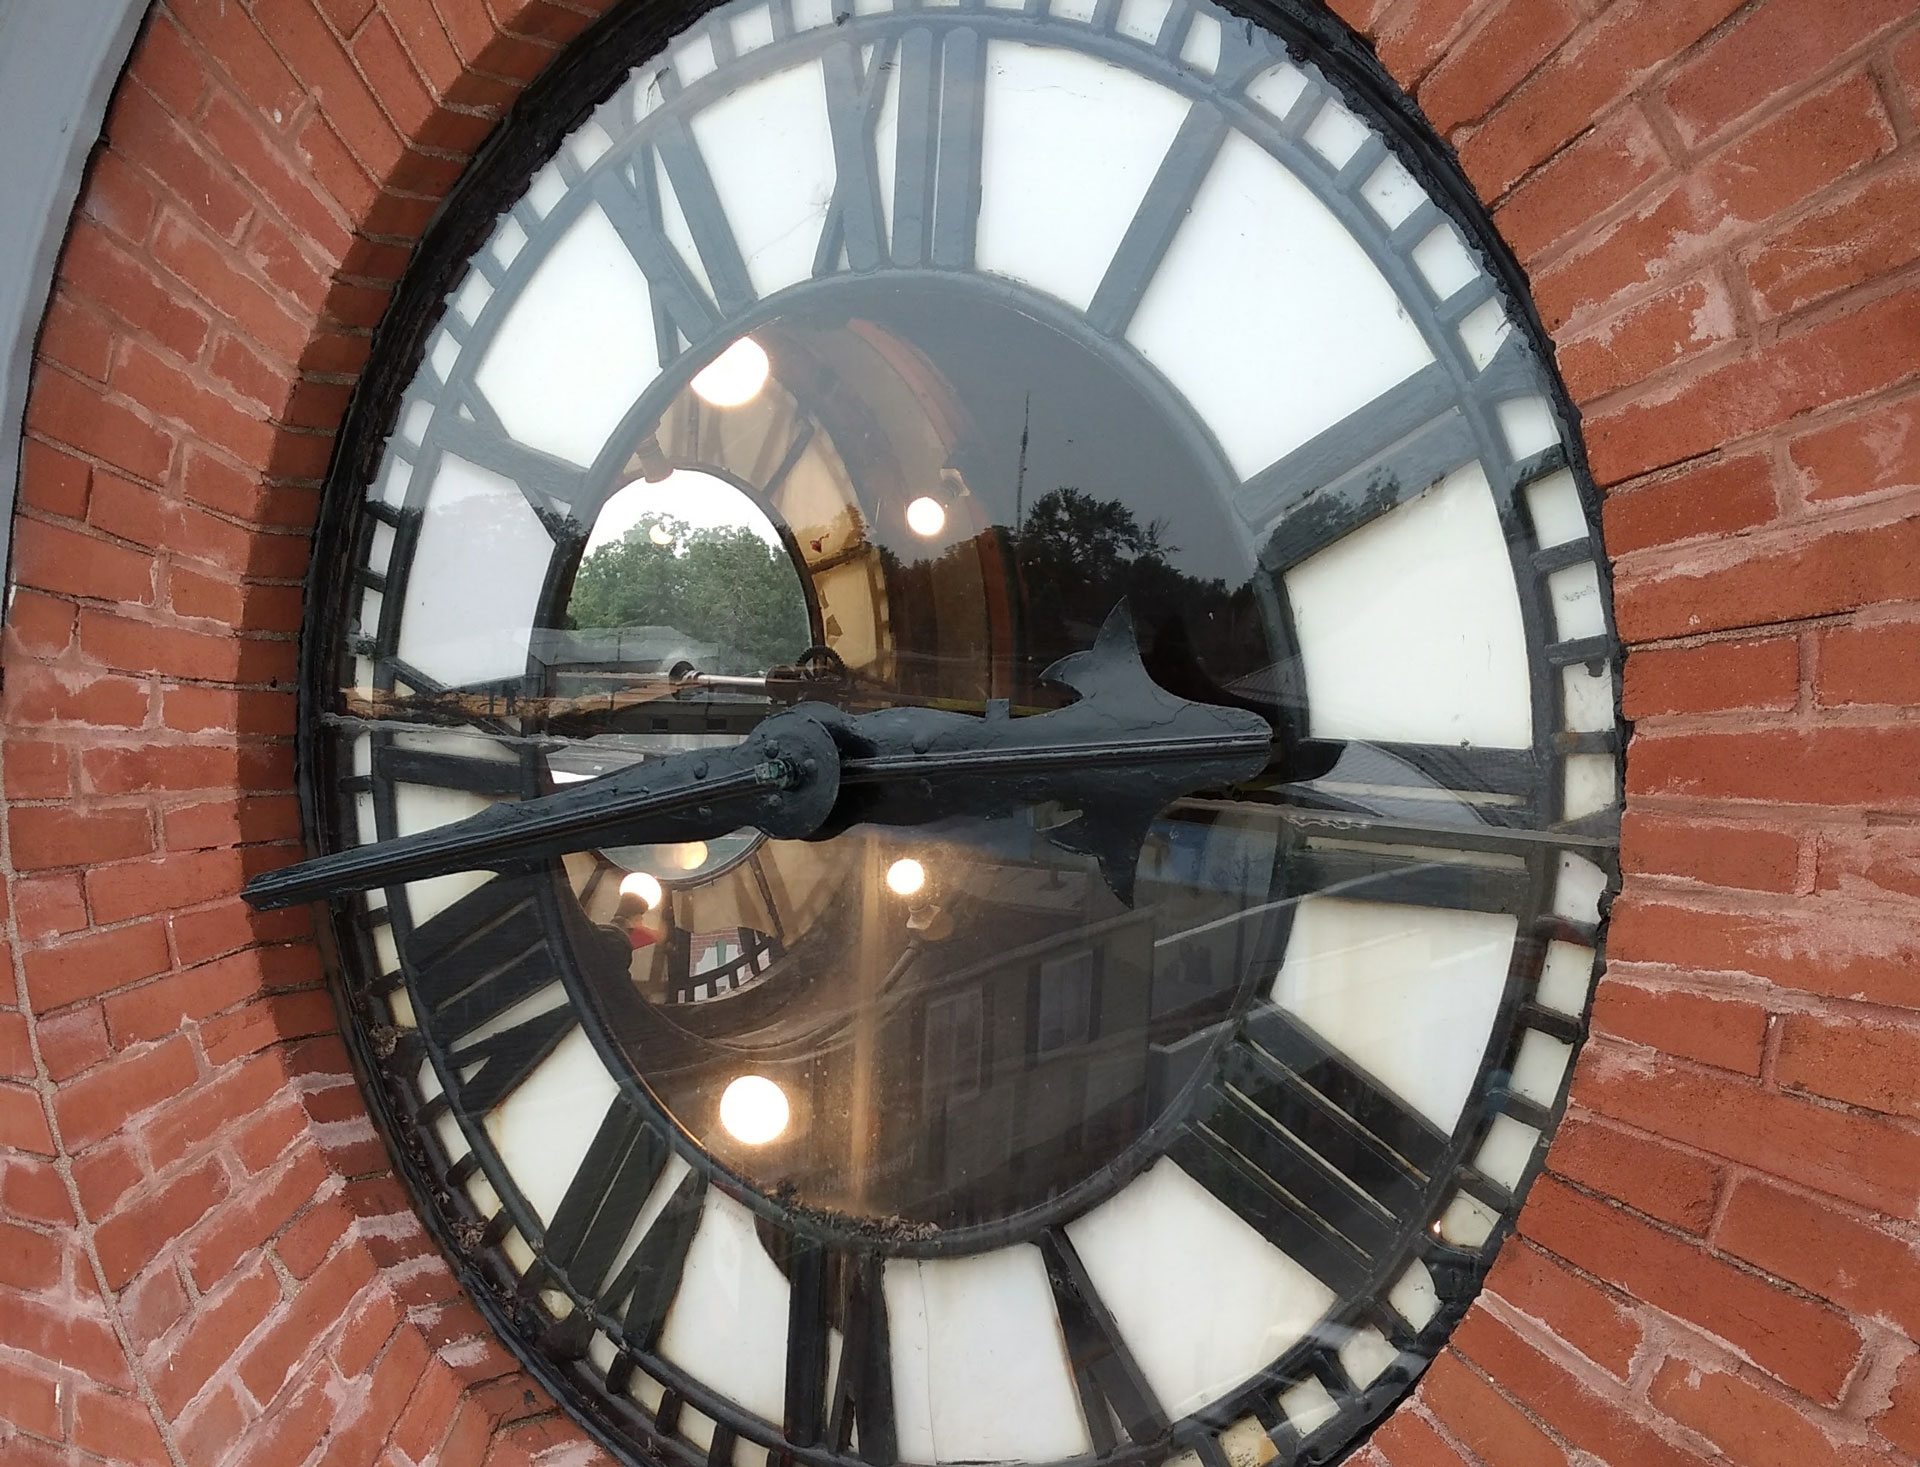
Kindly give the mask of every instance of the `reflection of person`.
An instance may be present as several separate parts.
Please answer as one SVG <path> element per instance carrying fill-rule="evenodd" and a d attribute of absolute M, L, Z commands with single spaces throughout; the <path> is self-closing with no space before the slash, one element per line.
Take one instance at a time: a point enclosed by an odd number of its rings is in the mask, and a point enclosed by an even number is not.
<path fill-rule="evenodd" d="M 648 947 L 659 941 L 662 935 L 661 920 L 656 914 L 660 899 L 630 879 L 622 884 L 620 899 L 609 924 L 625 933 L 633 950 Z M 658 892 L 658 884 L 653 882 L 653 891 Z"/>

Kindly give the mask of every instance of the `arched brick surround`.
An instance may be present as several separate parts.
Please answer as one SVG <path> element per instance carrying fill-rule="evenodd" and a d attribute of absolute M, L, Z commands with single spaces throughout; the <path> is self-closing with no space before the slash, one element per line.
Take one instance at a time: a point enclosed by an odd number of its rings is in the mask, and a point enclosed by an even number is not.
<path fill-rule="evenodd" d="M 1415 1396 L 1354 1460 L 1376 1467 L 1879 1466 L 1920 1461 L 1920 505 L 1920 4 L 1913 0 L 1335 0 L 1448 135 L 1531 275 L 1605 487 L 1631 718 L 1626 876 L 1572 1111 L 1489 1289 Z M 408 1209 L 352 1086 L 306 915 L 253 918 L 232 895 L 245 872 L 286 859 L 298 833 L 292 762 L 294 642 L 318 482 L 371 329 L 437 199 L 524 83 L 608 0 L 158 0 L 116 98 L 61 265 L 30 408 L 4 665 L 5 935 L 13 981 L 0 1014 L 0 1462 L 13 1463 L 589 1463 L 599 1456 L 488 1337 Z"/>

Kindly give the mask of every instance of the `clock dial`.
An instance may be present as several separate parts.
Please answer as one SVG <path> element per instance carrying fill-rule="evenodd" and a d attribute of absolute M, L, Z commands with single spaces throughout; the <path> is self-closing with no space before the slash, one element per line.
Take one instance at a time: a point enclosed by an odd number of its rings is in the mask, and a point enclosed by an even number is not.
<path fill-rule="evenodd" d="M 586 38 L 457 193 L 392 312 L 338 462 L 317 559 L 305 753 L 318 844 L 375 848 L 517 803 L 527 820 L 616 771 L 698 771 L 792 708 L 836 731 L 837 793 L 808 838 L 779 838 L 692 805 L 538 857 L 404 879 L 334 902 L 343 983 L 374 1100 L 422 1208 L 506 1341 L 602 1439 L 635 1461 L 687 1463 L 1329 1461 L 1404 1395 L 1464 1309 L 1510 1224 L 1561 1108 L 1595 967 L 1618 818 L 1617 654 L 1578 441 L 1512 269 L 1434 140 L 1345 34 L 1285 3 L 1247 16 L 1186 0 L 891 5 L 764 0 L 720 6 L 672 35 L 630 9 Z M 1168 783 L 1153 720 L 1196 704 L 1261 731 L 1266 765 Z M 1005 753 L 1050 718 L 1130 696 L 1155 710 L 1036 760 Z M 936 739 L 885 730 L 946 729 L 1000 763 L 930 772 Z"/>

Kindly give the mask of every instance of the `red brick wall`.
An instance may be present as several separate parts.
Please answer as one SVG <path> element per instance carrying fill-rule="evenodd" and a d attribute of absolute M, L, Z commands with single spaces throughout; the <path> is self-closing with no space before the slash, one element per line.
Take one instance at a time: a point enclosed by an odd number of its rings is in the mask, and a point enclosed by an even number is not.
<path fill-rule="evenodd" d="M 1920 0 L 1337 0 L 1448 135 L 1528 270 L 1586 422 L 1614 560 L 1632 718 L 1624 889 L 1571 1115 L 1490 1287 L 1415 1397 L 1356 1459 L 1372 1467 L 1880 1466 L 1920 1461 L 1920 556 Z M 121 84 L 63 261 L 32 398 L 4 661 L 4 933 L 13 986 L 0 988 L 0 1463 L 212 1463 L 583 1463 L 594 1455 L 485 1333 L 404 1203 L 351 1084 L 305 916 L 251 917 L 232 892 L 298 837 L 289 739 L 301 575 L 331 434 L 409 244 L 503 107 L 605 0 L 162 0 Z"/>

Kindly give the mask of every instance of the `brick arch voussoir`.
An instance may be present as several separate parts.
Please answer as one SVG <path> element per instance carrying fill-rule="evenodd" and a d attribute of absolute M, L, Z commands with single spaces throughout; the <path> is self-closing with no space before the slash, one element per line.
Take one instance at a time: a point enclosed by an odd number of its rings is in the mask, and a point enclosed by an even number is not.
<path fill-rule="evenodd" d="M 59 267 L 31 384 L 0 705 L 5 752 L 8 933 L 19 1011 L 3 1014 L 7 1077 L 0 1084 L 0 1224 L 31 1264 L 0 1272 L 0 1288 L 28 1291 L 0 1325 L 9 1406 L 0 1416 L 0 1456 L 67 1461 L 478 1463 L 495 1439 L 582 1448 L 585 1440 L 488 1334 L 396 1184 L 353 1082 L 306 914 L 253 915 L 235 896 L 246 875 L 290 858 L 301 836 L 294 787 L 295 648 L 308 546 L 333 442 L 386 301 L 441 196 L 525 85 L 609 0 L 158 0 L 119 83 Z"/>

